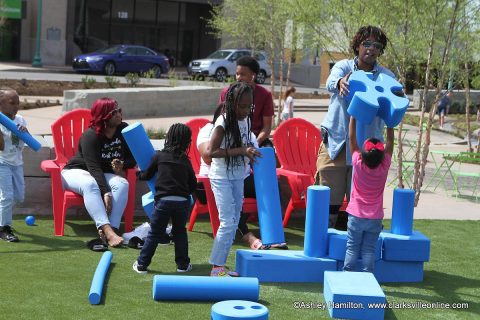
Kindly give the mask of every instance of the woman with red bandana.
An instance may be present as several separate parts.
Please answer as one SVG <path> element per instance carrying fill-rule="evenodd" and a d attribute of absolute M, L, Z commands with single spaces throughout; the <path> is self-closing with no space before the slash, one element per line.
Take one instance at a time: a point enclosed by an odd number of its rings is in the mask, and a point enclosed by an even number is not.
<path fill-rule="evenodd" d="M 64 189 L 70 190 L 82 195 L 86 209 L 89 214 L 95 222 L 99 235 L 107 242 L 109 246 L 116 247 L 121 245 L 123 240 L 117 233 L 128 198 L 128 181 L 122 176 L 124 169 L 135 167 L 136 163 L 121 133 L 128 124 L 122 121 L 122 113 L 116 101 L 110 98 L 101 98 L 94 102 L 91 109 L 92 120 L 89 127 L 82 135 L 80 139 L 77 154 L 71 158 L 62 171 L 62 181 Z M 90 249 L 101 251 L 107 249 L 92 245 Z"/>
<path fill-rule="evenodd" d="M 356 137 L 356 119 L 351 117 L 349 125 L 349 145 L 352 155 L 352 165 L 353 169 L 352 182 L 352 190 L 349 204 L 346 210 L 348 214 L 348 222 L 347 227 L 348 233 L 346 254 L 344 264 L 344 271 L 356 271 L 356 263 L 361 253 L 363 271 L 373 273 L 375 261 L 375 255 L 376 243 L 382 228 L 382 222 L 384 214 L 383 209 L 383 196 L 389 168 L 391 164 L 391 159 L 394 143 L 394 133 L 393 128 L 387 128 L 387 141 L 385 146 L 379 139 L 373 138 L 367 139 L 364 144 L 362 150 L 359 150 Z"/>

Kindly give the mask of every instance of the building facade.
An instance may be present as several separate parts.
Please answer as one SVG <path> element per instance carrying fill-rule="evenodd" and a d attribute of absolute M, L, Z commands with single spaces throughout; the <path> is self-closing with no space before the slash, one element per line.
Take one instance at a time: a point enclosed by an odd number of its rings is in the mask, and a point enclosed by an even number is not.
<path fill-rule="evenodd" d="M 206 22 L 210 15 L 212 1 L 205 0 L 54 0 L 3 0 L 11 7 L 2 7 L 9 11 L 16 7 L 20 13 L 13 17 L 7 17 L 3 14 L 3 22 L 0 31 L 0 61 L 10 61 L 31 62 L 34 56 L 37 25 L 37 19 L 41 16 L 40 54 L 44 65 L 70 65 L 73 57 L 81 53 L 91 52 L 103 47 L 118 44 L 130 44 L 143 45 L 167 54 L 174 60 L 176 66 L 185 66 L 194 58 L 204 57 L 218 48 L 221 43 L 211 34 Z M 42 4 L 41 11 L 37 5 Z"/>

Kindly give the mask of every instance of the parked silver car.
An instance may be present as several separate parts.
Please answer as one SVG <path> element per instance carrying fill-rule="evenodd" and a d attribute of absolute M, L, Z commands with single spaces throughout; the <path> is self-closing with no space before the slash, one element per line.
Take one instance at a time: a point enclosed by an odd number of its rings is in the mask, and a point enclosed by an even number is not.
<path fill-rule="evenodd" d="M 236 60 L 245 55 L 250 56 L 252 55 L 252 51 L 248 49 L 223 49 L 214 52 L 204 59 L 194 60 L 190 62 L 187 70 L 189 75 L 201 79 L 205 77 L 212 77 L 219 81 L 224 81 L 227 77 L 235 75 L 236 69 Z M 264 80 L 271 75 L 271 70 L 267 62 L 267 57 L 265 53 L 261 51 L 255 51 L 254 58 L 259 62 L 260 68 L 259 74 L 257 75 L 256 82 L 262 84 L 266 81 Z"/>

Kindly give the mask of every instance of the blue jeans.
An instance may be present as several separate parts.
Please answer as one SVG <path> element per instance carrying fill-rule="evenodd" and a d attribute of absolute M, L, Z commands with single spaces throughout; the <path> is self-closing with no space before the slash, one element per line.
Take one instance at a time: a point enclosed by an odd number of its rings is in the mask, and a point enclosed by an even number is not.
<path fill-rule="evenodd" d="M 121 221 L 128 199 L 128 193 L 129 185 L 126 179 L 112 173 L 104 173 L 105 178 L 111 189 L 112 195 L 112 210 L 109 217 L 107 214 L 104 202 L 100 190 L 96 181 L 88 171 L 80 169 L 66 169 L 61 172 L 63 187 L 65 189 L 70 190 L 83 196 L 85 208 L 96 224 L 97 229 L 104 225 L 109 224 L 114 228 L 119 228 Z"/>
<path fill-rule="evenodd" d="M 382 228 L 382 219 L 366 219 L 357 217 L 349 214 L 348 219 L 348 228 L 347 247 L 343 271 L 356 271 L 356 264 L 361 252 L 363 271 L 373 273 L 375 264 L 375 257 L 376 243 Z"/>
<path fill-rule="evenodd" d="M 158 244 L 164 237 L 166 228 L 170 219 L 172 220 L 172 231 L 175 250 L 175 261 L 178 267 L 184 269 L 190 263 L 190 259 L 188 255 L 188 239 L 186 229 L 185 227 L 190 206 L 190 200 L 180 201 L 164 200 L 160 199 L 155 202 L 155 210 L 150 221 L 151 227 L 140 254 L 137 260 L 138 264 L 146 267 L 149 266 L 157 248 Z"/>
<path fill-rule="evenodd" d="M 7 226 L 12 224 L 13 207 L 16 202 L 23 202 L 25 193 L 24 174 L 23 165 L 15 166 L 0 163 L 0 226 Z"/>
<path fill-rule="evenodd" d="M 235 180 L 219 179 L 211 179 L 210 181 L 214 195 L 219 214 L 220 225 L 215 238 L 214 241 L 210 258 L 209 263 L 213 265 L 224 266 L 228 257 L 229 252 L 234 240 L 239 221 L 240 213 L 242 209 L 244 189 L 244 180 L 242 179 Z"/>

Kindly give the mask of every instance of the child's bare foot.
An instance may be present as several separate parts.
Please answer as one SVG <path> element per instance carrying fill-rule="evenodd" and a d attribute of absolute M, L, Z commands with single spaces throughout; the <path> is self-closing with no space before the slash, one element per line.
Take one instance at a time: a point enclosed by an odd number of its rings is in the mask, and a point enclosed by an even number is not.
<path fill-rule="evenodd" d="M 109 246 L 114 247 L 118 247 L 122 245 L 123 243 L 123 238 L 117 235 L 110 225 L 103 225 L 99 231 L 100 236 L 102 237 L 102 233 L 104 235 L 107 241 Z"/>

